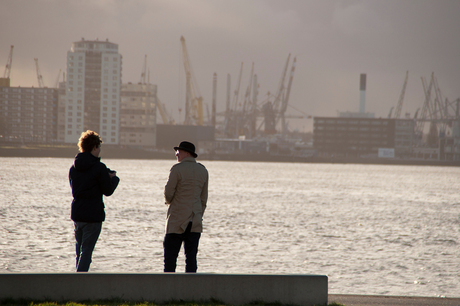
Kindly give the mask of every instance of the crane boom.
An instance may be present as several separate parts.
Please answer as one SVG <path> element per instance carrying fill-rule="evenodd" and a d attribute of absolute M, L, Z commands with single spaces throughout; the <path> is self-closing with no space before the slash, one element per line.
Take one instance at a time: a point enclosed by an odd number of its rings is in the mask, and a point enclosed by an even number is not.
<path fill-rule="evenodd" d="M 408 78 L 408 71 L 406 71 L 406 75 L 402 90 L 400 95 L 398 103 L 396 108 L 395 115 L 394 119 L 395 118 L 399 119 L 400 117 L 401 112 L 406 89 Z"/>
<path fill-rule="evenodd" d="M 38 58 L 34 58 L 36 66 L 37 79 L 38 81 L 39 88 L 41 88 L 45 87 L 44 85 L 43 78 L 40 71 L 38 63 Z"/>
<path fill-rule="evenodd" d="M 273 108 L 276 110 L 278 106 L 279 101 L 280 101 L 282 96 L 284 93 L 285 86 L 284 88 L 285 78 L 286 76 L 289 63 L 291 54 L 289 53 L 283 72 L 282 77 L 280 82 L 278 91 L 275 97 L 275 100 L 273 104 Z"/>
<path fill-rule="evenodd" d="M 12 60 L 13 50 L 14 46 L 12 45 L 11 44 L 10 51 L 6 66 L 5 65 L 4 78 L 10 78 L 11 68 L 12 64 Z"/>
<path fill-rule="evenodd" d="M 59 88 L 59 83 L 61 71 L 61 70 L 60 68 L 55 84 L 55 88 Z"/>
<path fill-rule="evenodd" d="M 159 112 L 161 117 L 164 124 L 174 124 L 174 121 L 168 113 L 166 109 L 164 104 L 157 98 L 157 108 Z"/>
<path fill-rule="evenodd" d="M 431 91 L 433 84 L 433 79 L 434 75 L 432 72 L 432 76 L 429 84 L 427 89 L 426 81 L 424 77 L 421 77 L 423 87 L 425 95 L 425 101 L 422 107 L 422 109 L 420 119 L 424 120 L 427 119 L 427 112 L 430 112 L 430 119 L 431 117 L 430 103 L 431 99 Z M 421 135 L 422 133 L 423 135 L 424 125 L 424 121 L 419 120 L 417 123 L 416 129 L 416 133 Z"/>
<path fill-rule="evenodd" d="M 147 67 L 147 54 L 146 56 L 145 54 L 144 63 L 143 69 L 141 75 L 140 83 L 145 84 L 146 84 Z"/>
<path fill-rule="evenodd" d="M 285 96 L 282 102 L 282 104 L 280 108 L 279 115 L 281 119 L 282 123 L 282 132 L 285 136 L 287 129 L 285 119 L 285 113 L 287 108 L 290 95 L 290 93 L 292 85 L 292 81 L 294 76 L 296 61 L 296 56 L 293 61 L 290 76 L 288 83 Z"/>
<path fill-rule="evenodd" d="M 235 89 L 234 95 L 233 110 L 236 111 L 238 107 L 239 93 L 241 81 L 242 74 L 243 68 L 243 63 L 242 61 L 241 66 L 238 81 L 236 91 Z"/>
<path fill-rule="evenodd" d="M 183 60 L 186 77 L 186 105 L 185 124 L 190 124 L 203 125 L 203 107 L 202 102 L 203 98 L 201 96 L 193 74 L 185 42 L 185 39 L 182 35 L 180 40 L 182 45 L 183 56 Z"/>

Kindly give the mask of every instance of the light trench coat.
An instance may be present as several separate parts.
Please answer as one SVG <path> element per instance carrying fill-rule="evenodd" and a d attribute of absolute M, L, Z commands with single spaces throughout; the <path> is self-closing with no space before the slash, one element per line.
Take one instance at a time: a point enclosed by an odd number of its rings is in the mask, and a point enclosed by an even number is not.
<path fill-rule="evenodd" d="M 202 232 L 203 227 L 202 222 L 203 215 L 206 208 L 208 195 L 208 172 L 202 164 L 196 162 L 195 158 L 191 157 L 186 157 L 181 162 L 176 164 L 171 168 L 169 178 L 164 190 L 165 204 L 169 205 L 167 215 L 165 229 L 166 234 L 174 233 L 179 234 L 184 233 L 190 221 L 193 221 L 191 232 Z"/>

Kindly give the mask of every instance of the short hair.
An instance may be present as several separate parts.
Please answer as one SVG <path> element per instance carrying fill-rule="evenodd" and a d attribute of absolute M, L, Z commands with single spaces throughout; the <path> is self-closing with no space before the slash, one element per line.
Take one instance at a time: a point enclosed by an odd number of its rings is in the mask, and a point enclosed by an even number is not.
<path fill-rule="evenodd" d="M 82 132 L 81 136 L 80 136 L 78 144 L 79 150 L 81 152 L 91 152 L 94 147 L 98 147 L 103 143 L 99 134 L 93 131 L 89 130 L 85 131 L 87 132 Z"/>

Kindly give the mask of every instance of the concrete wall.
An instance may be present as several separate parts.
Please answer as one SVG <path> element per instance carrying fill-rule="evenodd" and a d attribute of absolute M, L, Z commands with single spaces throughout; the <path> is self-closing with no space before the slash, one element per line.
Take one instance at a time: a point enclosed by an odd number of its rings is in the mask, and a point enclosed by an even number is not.
<path fill-rule="evenodd" d="M 219 300 L 227 304 L 243 304 L 258 301 L 269 303 L 279 302 L 284 304 L 307 305 L 326 305 L 328 294 L 328 276 L 316 275 L 270 275 L 248 274 L 196 274 L 174 273 L 148 274 L 96 273 L 52 273 L 46 274 L 2 273 L 0 277 L 0 301 L 8 298 L 58 301 L 74 301 L 112 299 L 120 299 L 126 301 L 148 301 L 161 303 L 173 300 L 200 301 Z"/>

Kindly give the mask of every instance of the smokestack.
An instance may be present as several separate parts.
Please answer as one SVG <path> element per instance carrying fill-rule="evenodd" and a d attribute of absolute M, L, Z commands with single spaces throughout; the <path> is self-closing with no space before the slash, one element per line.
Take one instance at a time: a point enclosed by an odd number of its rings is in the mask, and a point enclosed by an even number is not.
<path fill-rule="evenodd" d="M 360 97 L 359 112 L 361 113 L 365 113 L 365 101 L 366 83 L 366 74 L 361 74 L 360 77 Z"/>
<path fill-rule="evenodd" d="M 217 82 L 217 75 L 215 72 L 213 75 L 213 81 L 212 100 L 212 126 L 215 127 L 216 123 L 216 100 Z"/>

